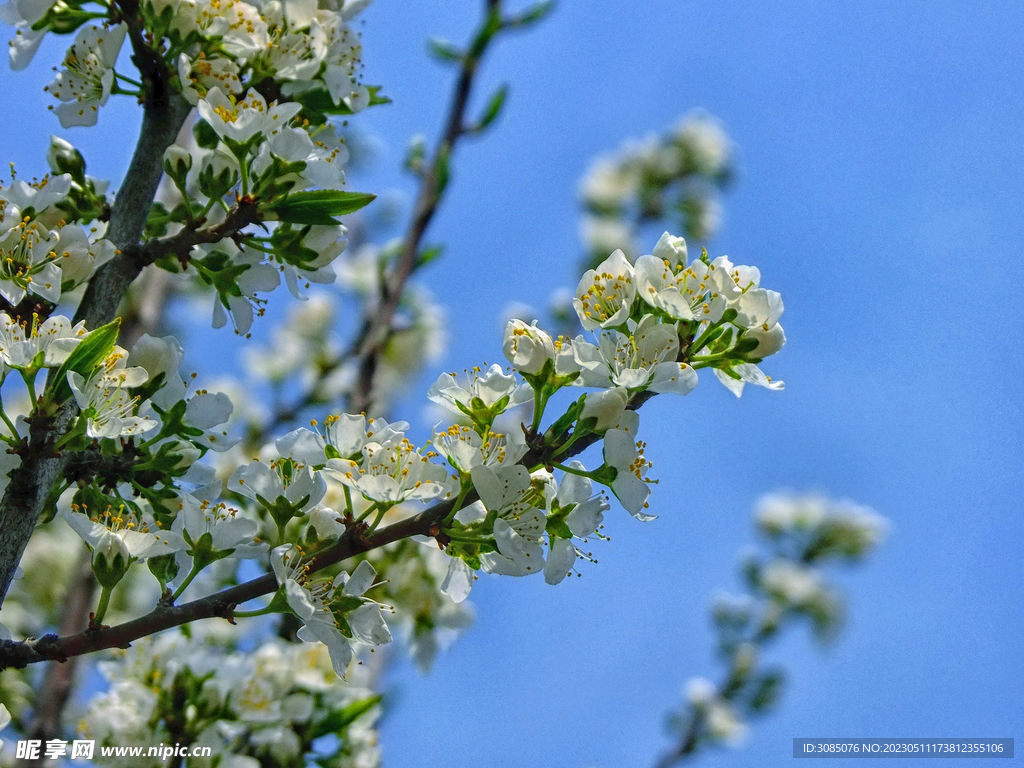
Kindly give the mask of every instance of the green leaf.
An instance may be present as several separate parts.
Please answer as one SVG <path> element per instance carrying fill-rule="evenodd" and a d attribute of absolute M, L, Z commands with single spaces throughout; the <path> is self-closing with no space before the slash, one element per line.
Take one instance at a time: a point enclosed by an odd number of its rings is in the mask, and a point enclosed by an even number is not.
<path fill-rule="evenodd" d="M 523 11 L 505 22 L 505 26 L 519 28 L 525 27 L 540 21 L 552 12 L 555 8 L 555 4 L 554 0 L 546 0 L 528 7 Z"/>
<path fill-rule="evenodd" d="M 94 368 L 102 362 L 112 352 L 119 333 L 120 317 L 111 322 L 94 330 L 78 345 L 56 372 L 52 380 L 51 398 L 58 406 L 73 395 L 67 380 L 68 372 L 75 372 L 87 378 Z"/>
<path fill-rule="evenodd" d="M 499 115 L 504 105 L 510 88 L 507 84 L 503 84 L 492 95 L 487 104 L 477 124 L 474 128 L 474 132 L 481 132 L 490 126 Z"/>
<path fill-rule="evenodd" d="M 428 50 L 436 59 L 446 62 L 461 62 L 464 54 L 456 45 L 446 39 L 435 37 L 428 39 Z"/>
<path fill-rule="evenodd" d="M 750 704 L 751 709 L 756 712 L 766 709 L 776 702 L 781 692 L 784 681 L 784 675 L 779 671 L 772 671 L 758 678 L 751 693 Z"/>
<path fill-rule="evenodd" d="M 284 199 L 265 208 L 266 213 L 274 215 L 280 220 L 297 224 L 322 225 L 335 225 L 340 223 L 335 216 L 351 213 L 364 207 L 376 198 L 374 194 L 334 190 L 300 191 L 287 195 Z"/>
<path fill-rule="evenodd" d="M 351 724 L 357 719 L 371 710 L 380 703 L 382 696 L 378 694 L 352 703 L 342 709 L 334 711 L 314 727 L 314 738 L 330 734 L 337 734 Z"/>
<path fill-rule="evenodd" d="M 414 268 L 417 269 L 435 260 L 440 257 L 444 249 L 444 245 L 433 245 L 425 248 L 417 255 Z"/>
<path fill-rule="evenodd" d="M 352 115 L 351 109 L 342 101 L 337 104 L 333 102 L 329 92 L 324 87 L 296 96 L 295 100 L 303 104 L 303 111 L 302 116 L 307 117 L 312 123 L 319 125 L 325 123 L 327 115 Z M 391 103 L 391 99 L 380 94 L 381 86 L 367 86 L 370 95 L 369 106 L 373 106 Z"/>

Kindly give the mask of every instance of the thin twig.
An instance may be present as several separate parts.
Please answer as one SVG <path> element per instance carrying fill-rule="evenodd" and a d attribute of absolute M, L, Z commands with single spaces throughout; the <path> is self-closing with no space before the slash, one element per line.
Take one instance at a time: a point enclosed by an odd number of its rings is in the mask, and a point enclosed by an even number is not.
<path fill-rule="evenodd" d="M 371 412 L 373 383 L 379 359 L 392 332 L 392 321 L 401 301 L 406 283 L 414 271 L 422 239 L 437 210 L 448 177 L 448 164 L 458 140 L 466 133 L 465 115 L 473 83 L 481 57 L 500 27 L 500 0 L 487 0 L 485 18 L 474 38 L 473 44 L 463 57 L 445 127 L 429 165 L 424 169 L 412 217 L 399 254 L 392 270 L 381 282 L 379 303 L 372 315 L 365 321 L 355 346 L 361 360 L 356 390 L 349 403 L 350 410 L 357 412 Z"/>

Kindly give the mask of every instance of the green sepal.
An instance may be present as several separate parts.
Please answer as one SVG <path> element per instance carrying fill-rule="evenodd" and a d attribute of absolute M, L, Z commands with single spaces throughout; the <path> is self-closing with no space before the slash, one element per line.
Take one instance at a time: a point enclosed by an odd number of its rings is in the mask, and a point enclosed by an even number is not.
<path fill-rule="evenodd" d="M 610 487 L 618 475 L 618 470 L 613 466 L 605 464 L 590 473 L 591 479 L 603 485 Z"/>
<path fill-rule="evenodd" d="M 195 124 L 192 129 L 193 136 L 200 147 L 207 149 L 215 149 L 220 140 L 219 136 L 213 127 L 204 120 L 199 119 Z"/>
<path fill-rule="evenodd" d="M 295 615 L 288 603 L 283 584 L 274 595 L 267 607 L 267 612 L 278 613 L 287 613 Z"/>
<path fill-rule="evenodd" d="M 113 561 L 109 561 L 104 553 L 98 550 L 93 550 L 92 569 L 98 583 L 105 589 L 112 589 L 123 579 L 132 563 L 132 558 L 126 556 L 119 550 L 114 556 Z"/>
<path fill-rule="evenodd" d="M 192 545 L 189 553 L 192 557 L 194 562 L 194 566 L 200 570 L 217 561 L 233 554 L 234 549 L 222 550 L 215 550 L 213 547 L 213 538 L 211 533 L 207 531 L 202 534 L 199 539 L 194 542 L 188 542 Z"/>
<path fill-rule="evenodd" d="M 295 503 L 291 503 L 285 496 L 279 496 L 276 500 L 272 502 L 256 493 L 256 499 L 266 510 L 279 528 L 283 529 L 286 524 L 291 520 L 301 514 L 301 510 L 308 502 L 310 498 L 308 494 L 304 496 Z"/>
<path fill-rule="evenodd" d="M 62 2 L 51 7 L 46 14 L 31 27 L 34 32 L 48 29 L 56 34 L 69 34 L 75 31 L 89 20 L 96 18 L 96 14 L 76 8 L 71 8 Z"/>
<path fill-rule="evenodd" d="M 360 607 L 366 602 L 362 597 L 342 594 L 335 595 L 329 606 L 331 610 L 336 616 L 346 614 Z"/>
<path fill-rule="evenodd" d="M 564 508 L 560 508 L 548 516 L 546 521 L 545 530 L 549 537 L 569 540 L 573 538 L 573 534 L 565 521 L 569 513 L 577 506 L 574 504 Z"/>
<path fill-rule="evenodd" d="M 760 343 L 758 339 L 751 337 L 741 337 L 737 342 L 734 351 L 737 357 L 744 357 L 749 353 L 755 350 Z"/>

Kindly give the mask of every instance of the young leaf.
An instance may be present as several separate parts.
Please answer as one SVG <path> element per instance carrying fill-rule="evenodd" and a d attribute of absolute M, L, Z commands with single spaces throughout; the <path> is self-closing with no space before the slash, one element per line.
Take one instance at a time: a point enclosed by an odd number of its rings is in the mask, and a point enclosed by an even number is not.
<path fill-rule="evenodd" d="M 113 350 L 119 332 L 120 318 L 115 318 L 113 321 L 92 331 L 73 351 L 52 377 L 51 401 L 58 405 L 71 397 L 72 393 L 66 377 L 69 372 L 76 372 L 87 379 L 95 367 L 100 364 Z"/>
<path fill-rule="evenodd" d="M 449 62 L 460 62 L 463 57 L 463 53 L 451 41 L 436 37 L 432 37 L 428 42 L 428 48 L 431 54 L 436 58 L 442 61 Z"/>
<path fill-rule="evenodd" d="M 477 124 L 473 129 L 474 132 L 483 132 L 498 117 L 503 107 L 508 94 L 509 88 L 507 84 L 503 84 L 494 93 L 489 100 Z"/>
<path fill-rule="evenodd" d="M 352 192 L 338 190 L 315 190 L 292 193 L 279 202 L 267 206 L 264 211 L 280 220 L 297 224 L 310 224 L 333 225 L 341 223 L 334 216 L 351 213 L 364 207 L 376 198 L 375 194 Z"/>

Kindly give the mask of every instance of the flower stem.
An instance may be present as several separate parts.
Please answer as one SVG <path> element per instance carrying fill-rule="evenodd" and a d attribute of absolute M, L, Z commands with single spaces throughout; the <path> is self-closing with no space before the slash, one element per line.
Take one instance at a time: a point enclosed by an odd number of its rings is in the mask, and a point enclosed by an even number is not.
<path fill-rule="evenodd" d="M 34 384 L 35 378 L 35 372 L 30 374 L 22 370 L 22 376 L 27 388 L 29 395 L 31 404 L 33 408 L 37 405 L 37 397 Z"/>
<path fill-rule="evenodd" d="M 546 393 L 543 385 L 540 389 L 534 388 L 534 415 L 531 429 L 534 434 L 538 432 L 545 408 L 550 395 Z"/>
<path fill-rule="evenodd" d="M 0 417 L 11 432 L 12 437 L 11 439 L 16 442 L 20 440 L 21 437 L 16 428 L 4 410 L 2 402 L 2 398 L 0 398 Z M 13 445 L 16 443 L 10 443 Z"/>
<path fill-rule="evenodd" d="M 108 607 L 110 598 L 112 591 L 112 587 L 102 587 L 100 596 L 99 603 L 93 617 L 92 622 L 94 626 L 98 627 L 100 626 Z"/>
<path fill-rule="evenodd" d="M 444 519 L 441 524 L 442 529 L 450 523 L 461 508 L 463 502 L 472 483 L 465 483 L 467 484 L 462 484 L 460 493 L 447 516 Z"/>
<path fill-rule="evenodd" d="M 557 462 L 552 461 L 549 465 L 555 468 L 560 469 L 565 473 L 572 474 L 591 479 L 596 479 L 593 472 L 578 469 L 563 465 Z"/>
<path fill-rule="evenodd" d="M 173 594 L 171 598 L 172 603 L 178 598 L 191 583 L 202 569 L 194 562 L 191 570 L 185 579 Z"/>
<path fill-rule="evenodd" d="M 269 614 L 274 612 L 269 604 L 266 608 L 249 611 L 237 611 L 239 610 L 232 611 L 232 618 L 250 618 Z"/>

